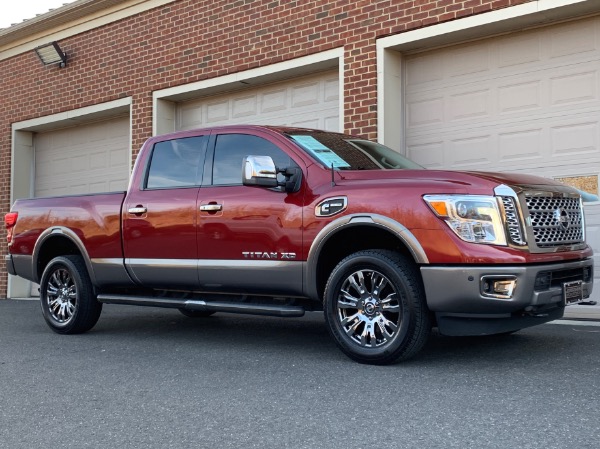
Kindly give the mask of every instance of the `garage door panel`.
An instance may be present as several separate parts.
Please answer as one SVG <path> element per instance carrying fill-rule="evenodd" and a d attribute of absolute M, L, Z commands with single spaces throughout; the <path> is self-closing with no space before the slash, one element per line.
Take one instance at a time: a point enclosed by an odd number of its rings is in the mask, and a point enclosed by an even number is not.
<path fill-rule="evenodd" d="M 507 164 L 533 164 L 538 165 L 542 163 L 543 155 L 542 149 L 543 131 L 541 128 L 534 128 L 502 133 L 498 133 L 498 146 L 499 158 L 502 165 Z"/>
<path fill-rule="evenodd" d="M 558 113 L 546 110 L 535 113 L 524 114 L 517 118 L 507 116 L 497 117 L 489 117 L 480 120 L 440 121 L 430 126 L 423 126 L 415 127 L 406 135 L 407 141 L 417 137 L 427 136 L 431 137 L 435 134 L 437 139 L 441 136 L 452 136 L 456 134 L 478 132 L 489 132 L 493 133 L 508 132 L 525 128 L 538 129 L 536 128 L 549 129 L 564 126 L 574 126 L 597 122 L 600 115 L 600 106 L 592 108 L 579 108 L 570 112 L 564 111 Z M 425 117 L 424 113 L 421 117 Z"/>
<path fill-rule="evenodd" d="M 240 118 L 257 115 L 258 110 L 257 103 L 257 99 L 254 95 L 240 98 L 234 100 L 232 106 L 232 118 Z"/>
<path fill-rule="evenodd" d="M 445 160 L 444 143 L 443 141 L 426 141 L 421 143 L 416 142 L 406 148 L 408 158 L 425 167 L 432 169 L 442 169 L 449 166 Z"/>
<path fill-rule="evenodd" d="M 582 67 L 578 67 L 574 70 L 565 70 L 567 73 L 557 75 L 549 80 L 550 88 L 550 102 L 552 106 L 558 106 L 593 101 L 598 101 L 598 71 L 596 67 L 592 67 L 591 62 Z"/>
<path fill-rule="evenodd" d="M 326 78 L 323 83 L 324 93 L 324 97 L 325 102 L 339 102 L 339 80 L 337 76 L 337 71 L 334 78 Z"/>
<path fill-rule="evenodd" d="M 261 113 L 265 113 L 283 111 L 287 108 L 287 89 L 278 89 L 277 90 L 265 93 L 266 94 L 261 95 L 261 107 L 260 109 Z"/>
<path fill-rule="evenodd" d="M 494 162 L 488 151 L 481 151 L 482 148 L 491 148 L 493 144 L 492 140 L 492 136 L 486 135 L 480 136 L 473 136 L 454 139 L 449 142 L 449 163 L 451 167 L 471 168 L 485 166 L 489 166 Z"/>
<path fill-rule="evenodd" d="M 407 137 L 406 149 L 408 157 L 429 168 L 443 168 L 460 169 L 467 168 L 512 170 L 521 167 L 535 170 L 545 167 L 562 166 L 577 162 L 600 163 L 600 108 L 594 111 L 570 116 L 559 116 L 545 115 L 538 119 L 516 123 L 509 121 L 487 122 L 480 126 L 446 127 L 440 126 L 438 132 L 420 132 Z"/>
<path fill-rule="evenodd" d="M 533 63 L 537 63 L 542 60 L 541 49 L 541 37 L 539 33 L 530 33 L 517 36 L 508 36 L 498 42 L 497 51 L 497 67 L 503 69 L 513 69 L 517 66 L 521 66 Z"/>
<path fill-rule="evenodd" d="M 230 106 L 229 101 L 223 101 L 221 102 L 211 103 L 207 105 L 206 116 L 206 123 L 212 124 L 227 120 L 230 118 L 229 114 L 230 110 Z"/>
<path fill-rule="evenodd" d="M 339 127 L 339 83 L 337 71 L 332 71 L 245 90 L 221 95 L 209 98 L 180 103 L 177 108 L 177 129 L 188 129 L 220 125 L 245 123 L 250 124 L 310 126 L 337 131 Z"/>
<path fill-rule="evenodd" d="M 335 130 L 339 130 L 339 112 L 337 109 L 336 111 L 332 111 L 331 115 L 327 116 L 322 119 L 322 125 L 319 125 L 317 129 L 322 129 L 334 131 Z"/>
<path fill-rule="evenodd" d="M 318 104 L 322 94 L 320 91 L 320 83 L 316 82 L 306 84 L 294 87 L 291 90 L 292 96 L 292 100 L 291 107 L 296 108 Z"/>
<path fill-rule="evenodd" d="M 296 127 L 310 128 L 317 129 L 322 128 L 322 126 L 320 126 L 320 122 L 317 118 L 312 120 L 303 120 L 297 121 L 289 120 L 289 126 Z"/>
<path fill-rule="evenodd" d="M 406 64 L 405 75 L 405 86 L 409 89 L 416 89 L 420 87 L 423 90 L 434 83 L 442 82 L 443 78 L 443 60 L 433 53 L 429 53 L 424 55 L 413 56 L 410 60 L 410 64 Z"/>
<path fill-rule="evenodd" d="M 116 148 L 109 152 L 110 167 L 114 169 L 121 169 L 129 166 L 129 151 L 123 151 L 122 144 L 123 143 L 113 142 L 112 143 Z"/>
<path fill-rule="evenodd" d="M 598 50 L 598 20 L 589 20 L 587 21 L 580 21 L 567 23 L 553 29 L 550 33 L 546 30 L 549 40 L 549 57 L 556 58 L 575 55 Z"/>
<path fill-rule="evenodd" d="M 407 100 L 407 129 L 411 130 L 415 133 L 419 129 L 427 126 L 444 122 L 444 101 L 443 97 L 434 97 L 432 98 L 416 98 Z"/>
<path fill-rule="evenodd" d="M 598 144 L 598 132 L 599 128 L 597 119 L 583 122 L 576 121 L 572 123 L 562 123 L 552 127 L 550 130 L 551 155 L 558 157 L 586 157 L 591 158 L 598 157 L 598 150 L 600 147 Z"/>
<path fill-rule="evenodd" d="M 420 89 L 435 88 L 441 83 L 448 84 L 468 83 L 484 76 L 505 78 L 515 73 L 522 74 L 530 71 L 543 70 L 549 67 L 568 66 L 596 60 L 595 52 L 600 51 L 600 20 L 597 17 L 514 34 L 407 56 L 410 63 L 405 74 L 407 87 L 419 87 Z"/>
<path fill-rule="evenodd" d="M 178 106 L 178 114 L 177 125 L 178 129 L 190 129 L 196 127 L 200 127 L 204 122 L 202 117 L 203 115 L 203 109 L 194 107 L 196 106 L 187 103 L 183 103 Z"/>
<path fill-rule="evenodd" d="M 100 151 L 96 151 L 91 153 L 89 159 L 89 169 L 93 170 L 101 168 L 105 168 L 109 162 L 108 158 L 106 158 L 106 154 Z M 110 159 L 112 159 L 112 155 L 111 153 Z M 112 166 L 112 162 L 110 165 Z"/>
<path fill-rule="evenodd" d="M 462 128 L 465 122 L 468 127 L 488 126 L 498 123 L 518 123 L 527 120 L 566 116 L 600 109 L 600 57 L 596 62 L 587 64 L 583 71 L 581 67 L 557 69 L 553 72 L 543 71 L 497 80 L 483 79 L 468 86 L 452 86 L 421 92 L 416 90 L 407 92 L 406 99 L 406 124 L 407 134 L 437 132 L 446 128 L 458 127 Z"/>
<path fill-rule="evenodd" d="M 501 85 L 498 88 L 498 113 L 502 115 L 520 113 L 530 113 L 534 110 L 542 108 L 542 82 L 536 78 L 532 80 L 519 80 L 514 83 Z"/>
<path fill-rule="evenodd" d="M 110 191 L 107 187 L 108 183 L 105 181 L 99 181 L 97 182 L 90 182 L 87 187 L 90 191 L 103 192 Z M 81 184 L 81 187 L 84 188 L 86 184 Z"/>
<path fill-rule="evenodd" d="M 471 120 L 479 118 L 488 118 L 491 114 L 491 93 L 489 89 L 484 90 L 464 91 L 448 96 L 446 103 L 446 109 L 445 114 L 449 121 L 465 120 Z"/>
<path fill-rule="evenodd" d="M 486 43 L 480 43 L 467 46 L 459 47 L 455 48 L 445 61 L 446 70 L 445 71 L 448 77 L 453 78 L 461 77 L 468 75 L 478 74 L 484 72 L 489 72 L 491 68 L 490 57 L 490 46 Z"/>
<path fill-rule="evenodd" d="M 129 117 L 125 117 L 37 134 L 34 138 L 35 154 L 35 196 L 48 196 L 104 192 L 114 190 L 124 190 L 127 186 L 129 174 Z"/>

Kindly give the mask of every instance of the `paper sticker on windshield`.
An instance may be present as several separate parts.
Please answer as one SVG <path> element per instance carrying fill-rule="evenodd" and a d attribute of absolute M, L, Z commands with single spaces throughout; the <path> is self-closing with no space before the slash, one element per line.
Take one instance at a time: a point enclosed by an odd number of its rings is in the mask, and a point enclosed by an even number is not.
<path fill-rule="evenodd" d="M 328 167 L 341 168 L 351 167 L 350 165 L 334 152 L 312 136 L 306 135 L 289 136 L 304 148 L 309 153 Z"/>

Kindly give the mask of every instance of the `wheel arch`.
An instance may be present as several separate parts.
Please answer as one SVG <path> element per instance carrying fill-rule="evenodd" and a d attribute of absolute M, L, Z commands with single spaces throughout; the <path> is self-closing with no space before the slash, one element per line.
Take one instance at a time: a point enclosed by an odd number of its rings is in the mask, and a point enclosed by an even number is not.
<path fill-rule="evenodd" d="M 63 227 L 54 227 L 43 231 L 36 242 L 34 247 L 32 261 L 33 267 L 33 274 L 35 282 L 39 283 L 43 272 L 48 263 L 54 258 L 58 256 L 71 255 L 77 255 L 82 256 L 92 283 L 95 285 L 95 277 L 88 253 L 83 243 L 77 234 L 73 230 Z"/>
<path fill-rule="evenodd" d="M 393 249 L 411 258 L 418 265 L 429 263 L 426 253 L 416 237 L 402 224 L 388 217 L 375 214 L 352 214 L 340 218 L 330 223 L 321 230 L 314 240 L 308 253 L 306 276 L 307 294 L 312 300 L 320 301 L 330 272 L 343 258 L 357 251 L 368 249 Z"/>

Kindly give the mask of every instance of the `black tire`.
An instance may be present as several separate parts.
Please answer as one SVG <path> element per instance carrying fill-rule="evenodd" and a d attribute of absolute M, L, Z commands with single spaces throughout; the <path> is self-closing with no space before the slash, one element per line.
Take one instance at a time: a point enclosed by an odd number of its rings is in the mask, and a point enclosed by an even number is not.
<path fill-rule="evenodd" d="M 179 311 L 184 315 L 191 318 L 203 318 L 208 317 L 216 313 L 217 312 L 211 311 L 206 311 L 192 310 L 181 308 L 180 307 Z"/>
<path fill-rule="evenodd" d="M 102 304 L 97 301 L 91 281 L 84 262 L 81 256 L 68 255 L 57 257 L 51 260 L 44 270 L 40 284 L 40 301 L 43 315 L 46 322 L 53 331 L 62 334 L 76 334 L 88 331 L 98 322 L 102 309 Z"/>
<path fill-rule="evenodd" d="M 385 365 L 408 359 L 418 353 L 427 342 L 431 329 L 431 325 L 420 275 L 414 263 L 405 257 L 392 251 L 382 250 L 365 250 L 353 254 L 345 258 L 334 268 L 325 287 L 324 300 L 324 313 L 327 326 L 338 347 L 348 356 L 357 362 L 369 364 Z"/>

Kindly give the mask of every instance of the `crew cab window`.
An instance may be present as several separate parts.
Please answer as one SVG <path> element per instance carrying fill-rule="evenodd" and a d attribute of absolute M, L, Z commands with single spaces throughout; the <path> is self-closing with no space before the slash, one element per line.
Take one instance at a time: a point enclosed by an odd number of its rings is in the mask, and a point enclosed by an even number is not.
<path fill-rule="evenodd" d="M 244 157 L 251 155 L 262 156 L 271 156 L 277 168 L 283 168 L 288 167 L 293 164 L 291 158 L 284 152 L 274 144 L 267 140 L 257 136 L 242 134 L 222 134 L 217 136 L 215 147 L 214 161 L 213 166 L 213 185 L 242 185 L 242 165 Z"/>
<path fill-rule="evenodd" d="M 180 138 L 156 143 L 153 149 L 145 187 L 149 189 L 161 188 L 186 187 L 200 185 L 203 165 L 206 151 L 207 136 L 197 136 L 199 137 Z"/>

